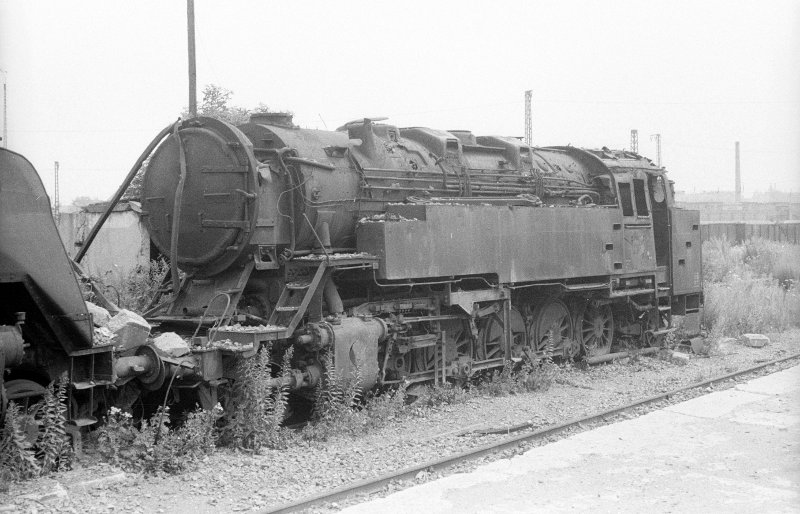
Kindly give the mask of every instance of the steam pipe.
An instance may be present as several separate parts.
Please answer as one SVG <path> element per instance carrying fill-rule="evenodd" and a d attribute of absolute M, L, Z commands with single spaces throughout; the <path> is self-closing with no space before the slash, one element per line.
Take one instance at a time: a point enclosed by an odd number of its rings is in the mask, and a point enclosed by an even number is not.
<path fill-rule="evenodd" d="M 180 118 L 174 123 L 164 128 L 151 142 L 139 157 L 118 189 L 101 217 L 95 224 L 84 242 L 75 257 L 75 262 L 79 263 L 85 255 L 98 233 L 116 205 L 117 205 L 141 167 L 142 164 L 164 137 L 171 133 L 180 120 Z"/>

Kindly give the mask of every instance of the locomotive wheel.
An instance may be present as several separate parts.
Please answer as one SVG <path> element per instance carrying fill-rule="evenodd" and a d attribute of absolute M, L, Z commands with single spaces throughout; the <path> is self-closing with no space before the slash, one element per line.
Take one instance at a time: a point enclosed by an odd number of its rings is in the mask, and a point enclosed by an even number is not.
<path fill-rule="evenodd" d="M 647 320 L 647 326 L 643 333 L 643 342 L 645 346 L 652 347 L 656 347 L 661 346 L 664 341 L 664 336 L 655 336 L 652 332 L 671 326 L 671 312 L 668 311 L 651 312 Z"/>
<path fill-rule="evenodd" d="M 411 350 L 406 357 L 406 362 L 409 367 L 408 371 L 411 373 L 416 373 L 428 371 L 435 368 L 436 352 L 436 346 L 431 346 L 429 347 L 419 348 Z"/>
<path fill-rule="evenodd" d="M 504 335 L 504 325 L 501 313 L 497 313 L 490 316 L 479 333 L 479 338 L 480 344 L 478 350 L 478 360 L 486 360 L 505 357 L 503 345 Z M 525 324 L 524 317 L 516 308 L 512 307 L 510 313 L 510 317 L 512 341 L 512 355 L 518 357 L 522 355 L 522 350 L 527 344 Z"/>
<path fill-rule="evenodd" d="M 613 342 L 614 328 L 613 314 L 609 305 L 597 306 L 588 301 L 577 309 L 575 322 L 577 330 L 577 336 L 583 352 L 587 357 L 600 356 L 609 353 Z"/>
<path fill-rule="evenodd" d="M 467 322 L 460 320 L 446 320 L 440 322 L 440 327 L 446 334 L 446 350 L 447 361 L 451 361 L 462 356 L 473 357 L 473 349 L 471 333 Z"/>
<path fill-rule="evenodd" d="M 575 352 L 570 350 L 573 337 L 573 323 L 569 310 L 565 304 L 559 299 L 552 298 L 545 301 L 534 309 L 533 322 L 530 327 L 531 344 L 535 344 L 535 351 L 543 351 L 547 349 L 548 340 L 552 337 L 554 350 L 564 346 L 564 354 L 569 356 Z"/>

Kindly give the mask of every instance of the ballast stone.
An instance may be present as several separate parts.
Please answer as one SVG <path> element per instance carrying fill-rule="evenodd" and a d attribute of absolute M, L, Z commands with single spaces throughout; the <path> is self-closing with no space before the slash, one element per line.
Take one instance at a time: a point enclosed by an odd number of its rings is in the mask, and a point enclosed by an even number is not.
<path fill-rule="evenodd" d="M 136 348 L 145 344 L 150 332 L 150 325 L 139 315 L 129 310 L 121 309 L 118 314 L 111 318 L 106 327 L 109 330 L 116 336 L 115 345 L 122 351 Z"/>
<path fill-rule="evenodd" d="M 190 353 L 190 348 L 187 342 L 177 334 L 173 332 L 167 332 L 160 335 L 153 340 L 153 344 L 159 353 L 173 357 L 180 357 Z"/>
<path fill-rule="evenodd" d="M 111 316 L 108 310 L 91 302 L 86 301 L 86 306 L 88 311 L 92 316 L 93 324 L 97 327 L 103 327 L 107 325 L 111 318 Z"/>
<path fill-rule="evenodd" d="M 673 351 L 670 356 L 670 359 L 672 363 L 682 366 L 688 365 L 690 361 L 690 356 L 687 354 L 681 352 Z"/>
<path fill-rule="evenodd" d="M 763 347 L 769 344 L 771 342 L 767 336 L 760 334 L 742 334 L 739 340 L 745 345 L 750 347 L 759 348 Z"/>

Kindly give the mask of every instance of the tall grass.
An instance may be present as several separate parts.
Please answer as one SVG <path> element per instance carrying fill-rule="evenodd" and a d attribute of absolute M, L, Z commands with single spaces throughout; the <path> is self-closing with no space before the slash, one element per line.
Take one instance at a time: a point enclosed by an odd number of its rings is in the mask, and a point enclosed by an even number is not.
<path fill-rule="evenodd" d="M 760 239 L 749 240 L 739 245 L 731 245 L 727 240 L 714 239 L 703 244 L 703 253 L 705 304 L 705 323 L 715 336 L 737 336 L 743 333 L 756 332 L 782 331 L 800 325 L 800 246 L 783 244 Z"/>

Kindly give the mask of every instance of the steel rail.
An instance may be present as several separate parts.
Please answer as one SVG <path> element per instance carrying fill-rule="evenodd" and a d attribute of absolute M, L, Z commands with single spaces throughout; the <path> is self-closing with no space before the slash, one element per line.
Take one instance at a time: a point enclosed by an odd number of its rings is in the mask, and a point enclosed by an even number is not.
<path fill-rule="evenodd" d="M 296 512 L 300 510 L 349 497 L 353 495 L 375 492 L 394 481 L 413 479 L 419 472 L 444 469 L 497 452 L 518 446 L 522 443 L 542 438 L 565 431 L 570 428 L 603 420 L 608 417 L 616 415 L 637 407 L 654 403 L 668 399 L 676 394 L 695 389 L 757 371 L 776 364 L 800 358 L 800 352 L 792 355 L 773 360 L 740 370 L 677 388 L 668 392 L 649 397 L 621 406 L 580 418 L 576 418 L 559 424 L 497 441 L 450 456 L 416 465 L 374 478 L 360 481 L 334 489 L 318 493 L 296 501 L 260 511 L 259 514 L 272 514 Z M 507 428 L 508 432 L 523 430 L 532 426 L 528 423 Z"/>

